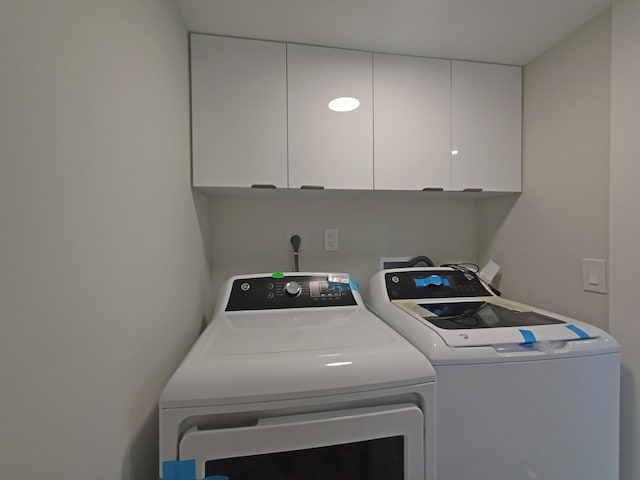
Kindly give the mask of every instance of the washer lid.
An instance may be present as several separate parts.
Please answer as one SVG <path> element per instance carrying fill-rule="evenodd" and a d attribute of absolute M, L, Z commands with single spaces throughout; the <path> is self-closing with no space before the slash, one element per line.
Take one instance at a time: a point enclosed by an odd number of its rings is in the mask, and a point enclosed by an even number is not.
<path fill-rule="evenodd" d="M 550 342 L 596 338 L 600 337 L 600 329 L 578 326 L 570 319 L 523 304 L 498 297 L 487 296 L 463 299 L 429 300 L 397 300 L 392 302 L 436 332 L 449 347 L 466 347 L 512 345 L 530 345 L 537 342 Z"/>
<path fill-rule="evenodd" d="M 160 399 L 160 408 L 218 405 L 298 398 L 371 390 L 433 382 L 435 373 L 431 365 L 421 353 L 383 322 L 360 305 L 350 307 L 324 307 L 278 310 L 225 312 L 217 316 L 201 336 L 167 385 Z"/>
<path fill-rule="evenodd" d="M 447 330 L 516 327 L 527 327 L 543 325 L 553 325 L 567 323 L 562 320 L 537 313 L 530 309 L 512 309 L 496 303 L 491 298 L 486 301 L 481 299 L 477 301 L 432 303 L 417 303 L 417 306 L 425 311 L 424 319 L 436 327 Z"/>

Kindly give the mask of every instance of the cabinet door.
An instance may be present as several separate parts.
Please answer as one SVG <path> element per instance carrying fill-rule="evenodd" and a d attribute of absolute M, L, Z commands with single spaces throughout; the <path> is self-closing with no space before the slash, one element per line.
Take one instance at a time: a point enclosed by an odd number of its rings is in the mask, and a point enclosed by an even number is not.
<path fill-rule="evenodd" d="M 373 137 L 372 114 L 372 53 L 329 48 L 287 44 L 289 155 L 289 187 L 296 188 L 307 185 L 321 186 L 334 189 L 373 189 Z M 357 98 L 361 104 L 357 109 L 347 112 L 336 112 L 329 109 L 328 105 L 331 100 L 343 97 Z"/>
<path fill-rule="evenodd" d="M 380 54 L 374 54 L 374 189 L 419 190 L 426 188 L 438 188 L 446 190 L 451 189 L 451 62 L 447 60 Z"/>
<path fill-rule="evenodd" d="M 287 188 L 286 73 L 286 45 L 279 43 L 194 34 L 191 38 L 192 126 L 193 166 L 193 186 L 214 186 L 247 187 L 253 184 L 268 184 Z"/>
<path fill-rule="evenodd" d="M 505 191 L 516 192 L 521 191 L 521 108 L 522 100 L 521 67 L 458 61 L 452 61 L 452 150 L 458 154 L 452 155 L 452 182 L 454 190 L 481 188 L 486 191 Z"/>

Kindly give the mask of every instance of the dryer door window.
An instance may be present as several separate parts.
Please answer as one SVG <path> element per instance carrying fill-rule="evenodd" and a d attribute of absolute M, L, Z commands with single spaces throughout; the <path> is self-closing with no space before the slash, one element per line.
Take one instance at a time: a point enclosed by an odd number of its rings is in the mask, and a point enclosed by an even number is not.
<path fill-rule="evenodd" d="M 338 479 L 361 480 L 404 480 L 404 437 L 398 436 L 386 438 L 300 450 L 207 461 L 205 465 L 205 478 L 217 475 L 224 476 L 236 480 L 313 480 Z"/>
<path fill-rule="evenodd" d="M 252 426 L 204 430 L 193 429 L 184 434 L 180 441 L 179 452 L 180 461 L 195 459 L 197 479 L 227 477 L 231 480 L 308 480 L 335 478 L 347 478 L 351 480 L 409 480 L 424 477 L 424 420 L 422 412 L 416 405 L 403 405 L 363 408 L 320 413 L 264 418 Z"/>

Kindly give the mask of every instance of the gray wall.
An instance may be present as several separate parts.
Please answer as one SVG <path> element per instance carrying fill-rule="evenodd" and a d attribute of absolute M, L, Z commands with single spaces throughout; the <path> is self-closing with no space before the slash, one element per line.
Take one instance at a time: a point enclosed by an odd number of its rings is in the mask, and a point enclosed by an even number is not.
<path fill-rule="evenodd" d="M 200 228 L 208 229 L 207 200 L 194 199 L 190 189 L 187 32 L 171 0 L 3 1 L 0 19 L 0 409 L 0 477 L 16 479 L 157 479 L 157 398 L 164 383 L 198 333 L 208 302 L 208 273 Z"/>
<path fill-rule="evenodd" d="M 609 166 L 609 124 L 611 11 L 607 10 L 524 67 L 523 76 L 523 193 L 516 203 L 510 198 L 481 201 L 479 207 L 479 252 L 483 261 L 491 257 L 503 267 L 501 285 L 505 296 L 584 320 L 605 329 L 608 325 L 608 296 L 583 291 L 581 258 L 608 258 Z"/>
<path fill-rule="evenodd" d="M 329 195 L 325 192 L 307 192 L 301 191 L 284 196 L 259 194 L 249 196 L 213 198 L 211 204 L 213 281 L 216 287 L 231 274 L 280 271 L 292 270 L 292 253 L 287 251 L 287 226 L 304 226 L 309 240 L 300 256 L 300 269 L 310 271 L 347 271 L 359 282 L 366 299 L 369 279 L 378 269 L 378 256 L 428 255 L 436 263 L 476 260 L 476 203 L 469 200 L 440 201 L 419 199 L 419 195 L 405 197 L 389 194 Z M 339 228 L 339 251 L 326 253 L 323 248 L 323 231 L 324 227 Z"/>
<path fill-rule="evenodd" d="M 610 329 L 623 345 L 622 479 L 640 479 L 640 416 L 636 410 L 640 359 L 634 341 L 640 337 L 633 303 L 640 289 L 634 244 L 640 229 L 637 212 L 639 99 L 640 68 L 638 64 L 640 9 L 638 0 L 614 2 L 612 31 L 610 12 L 605 12 L 524 68 L 524 194 L 484 201 L 435 201 L 369 196 L 322 199 L 312 195 L 284 198 L 269 196 L 206 199 L 190 191 L 187 34 L 171 0 L 98 0 L 91 2 L 4 1 L 0 18 L 0 404 L 0 462 L 4 476 L 14 478 L 158 478 L 156 401 L 163 385 L 197 335 L 202 320 L 211 310 L 206 250 L 210 253 L 215 287 L 230 274 L 288 269 L 291 262 L 285 247 L 287 225 L 305 225 L 310 239 L 300 261 L 305 270 L 348 270 L 366 287 L 381 255 L 429 254 L 437 263 L 493 258 L 505 268 L 501 281 L 506 295 L 607 327 L 607 296 L 581 292 L 580 257 L 607 258 L 610 242 Z M 340 252 L 322 252 L 322 228 L 340 228 Z M 611 178 L 608 190 L 609 148 L 611 156 Z M 611 146 L 609 142 L 609 110 L 611 114 Z"/>
<path fill-rule="evenodd" d="M 611 331 L 621 344 L 623 367 L 622 371 L 621 434 L 621 480 L 635 480 L 640 478 L 640 413 L 639 409 L 640 393 L 640 323 L 638 312 L 638 299 L 640 292 L 640 251 L 637 246 L 640 235 L 640 198 L 638 187 L 640 183 L 640 93 L 640 1 L 636 0 L 614 1 L 613 10 L 612 64 L 611 112 L 610 229 L 610 278 L 611 282 L 610 313 Z"/>

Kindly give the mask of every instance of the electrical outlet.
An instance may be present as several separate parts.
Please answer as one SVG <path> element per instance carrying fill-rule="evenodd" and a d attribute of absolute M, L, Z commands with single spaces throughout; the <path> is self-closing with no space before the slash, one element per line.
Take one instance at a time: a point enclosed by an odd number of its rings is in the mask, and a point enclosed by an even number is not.
<path fill-rule="evenodd" d="M 324 228 L 324 251 L 338 251 L 339 241 L 338 229 L 332 228 Z"/>
<path fill-rule="evenodd" d="M 290 240 L 292 236 L 297 235 L 301 238 L 300 248 L 299 251 L 307 250 L 307 227 L 303 225 L 299 225 L 297 226 L 287 226 L 286 230 L 285 243 L 285 251 L 289 252 L 293 252 L 293 248 Z"/>

